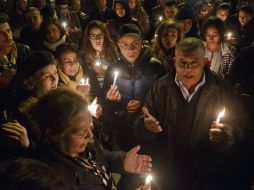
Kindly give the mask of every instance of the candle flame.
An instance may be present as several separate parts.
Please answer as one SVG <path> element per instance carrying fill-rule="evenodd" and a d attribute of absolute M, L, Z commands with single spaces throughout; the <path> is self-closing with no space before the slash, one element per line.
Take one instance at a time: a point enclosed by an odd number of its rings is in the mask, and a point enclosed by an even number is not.
<path fill-rule="evenodd" d="M 100 64 L 100 61 L 97 60 L 95 63 L 96 66 L 100 66 L 101 62 Z"/>
<path fill-rule="evenodd" d="M 227 39 L 231 39 L 232 35 L 232 33 L 230 32 L 228 33 L 227 34 Z"/>
<path fill-rule="evenodd" d="M 217 119 L 216 120 L 217 123 L 219 123 L 221 118 L 224 116 L 225 112 L 225 107 L 218 115 Z"/>
<path fill-rule="evenodd" d="M 85 85 L 85 79 L 83 77 L 80 81 L 81 86 L 82 85 Z"/>
<path fill-rule="evenodd" d="M 116 85 L 116 81 L 119 73 L 117 72 L 119 71 L 115 71 L 114 74 L 113 86 L 114 85 Z"/>
<path fill-rule="evenodd" d="M 96 111 L 98 106 L 97 101 L 97 99 L 98 101 L 97 96 L 93 101 L 88 107 L 88 109 L 93 117 L 94 116 L 96 115 Z"/>
<path fill-rule="evenodd" d="M 161 20 L 163 19 L 161 15 L 159 18 L 159 21 L 163 21 Z"/>
<path fill-rule="evenodd" d="M 146 178 L 145 182 L 146 184 L 150 184 L 153 178 L 152 175 L 147 175 Z"/>

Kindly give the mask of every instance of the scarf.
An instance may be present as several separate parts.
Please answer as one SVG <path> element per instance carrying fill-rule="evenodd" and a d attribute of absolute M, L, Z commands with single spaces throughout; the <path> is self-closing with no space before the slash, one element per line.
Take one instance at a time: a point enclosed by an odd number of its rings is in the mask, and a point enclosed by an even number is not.
<path fill-rule="evenodd" d="M 17 48 L 14 42 L 13 41 L 11 50 L 9 54 L 11 56 L 5 55 L 0 55 L 0 65 L 1 69 L 5 70 L 14 69 L 16 70 L 16 66 L 17 54 Z"/>
<path fill-rule="evenodd" d="M 79 70 L 75 77 L 75 81 L 70 79 L 70 77 L 64 73 L 60 67 L 58 67 L 58 73 L 59 77 L 63 82 L 65 85 L 66 86 L 71 89 L 76 91 L 76 89 L 77 85 L 81 82 L 80 81 L 83 77 L 83 70 L 81 66 L 80 66 Z"/>
<path fill-rule="evenodd" d="M 43 41 L 43 45 L 50 50 L 54 52 L 58 46 L 64 43 L 65 43 L 66 39 L 66 35 L 63 35 L 63 37 L 61 39 L 54 43 L 51 43 L 47 41 Z"/>

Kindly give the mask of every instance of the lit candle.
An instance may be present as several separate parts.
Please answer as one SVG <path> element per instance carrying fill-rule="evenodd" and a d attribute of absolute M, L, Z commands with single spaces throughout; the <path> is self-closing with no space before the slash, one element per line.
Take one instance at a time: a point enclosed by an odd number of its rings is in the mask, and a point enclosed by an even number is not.
<path fill-rule="evenodd" d="M 80 85 L 89 85 L 89 78 L 85 79 L 83 77 L 80 81 Z"/>
<path fill-rule="evenodd" d="M 92 116 L 96 116 L 96 111 L 98 106 L 97 101 L 97 96 L 93 101 L 88 107 L 88 109 L 90 112 Z"/>
<path fill-rule="evenodd" d="M 101 63 L 98 59 L 95 63 L 96 66 L 100 66 L 101 64 Z"/>
<path fill-rule="evenodd" d="M 64 28 L 65 30 L 67 26 L 67 23 L 64 21 L 63 20 L 62 25 Z"/>
<path fill-rule="evenodd" d="M 220 120 L 224 115 L 225 111 L 225 107 L 218 115 L 217 119 L 216 120 L 217 125 L 219 122 L 220 124 Z"/>
<path fill-rule="evenodd" d="M 227 36 L 226 34 L 228 40 L 230 40 L 232 36 L 232 33 L 230 31 L 228 34 L 227 32 Z"/>
<path fill-rule="evenodd" d="M 145 184 L 147 185 L 151 184 L 152 179 L 153 179 L 152 175 L 147 175 L 146 177 Z"/>
<path fill-rule="evenodd" d="M 159 18 L 159 21 L 162 21 L 163 17 L 161 15 Z"/>
<path fill-rule="evenodd" d="M 116 85 L 116 81 L 118 76 L 118 71 L 116 71 L 115 70 L 114 75 L 113 85 Z"/>

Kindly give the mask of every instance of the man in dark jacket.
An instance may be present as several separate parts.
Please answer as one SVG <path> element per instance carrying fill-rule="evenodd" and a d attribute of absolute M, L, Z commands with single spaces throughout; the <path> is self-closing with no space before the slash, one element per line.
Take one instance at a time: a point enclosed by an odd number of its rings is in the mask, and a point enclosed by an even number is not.
<path fill-rule="evenodd" d="M 131 127 L 137 112 L 143 104 L 144 99 L 153 82 L 164 74 L 164 70 L 162 64 L 157 59 L 153 58 L 150 50 L 144 47 L 142 48 L 141 32 L 137 26 L 133 24 L 124 24 L 119 30 L 117 34 L 117 43 L 121 53 L 121 59 L 109 66 L 106 72 L 104 80 L 103 89 L 106 95 L 107 100 L 105 106 L 105 113 L 110 121 L 108 125 L 114 127 L 116 133 L 115 136 L 118 145 L 121 150 L 127 150 L 135 145 L 135 143 L 132 138 Z M 113 80 L 115 71 L 119 72 L 119 77 L 115 80 Z"/>
<path fill-rule="evenodd" d="M 240 179 L 234 180 L 236 170 L 233 164 L 231 151 L 237 141 L 243 137 L 243 128 L 244 126 L 242 110 L 237 97 L 232 89 L 227 82 L 212 73 L 206 68 L 204 58 L 205 50 L 201 40 L 194 38 L 185 38 L 176 45 L 176 56 L 174 60 L 175 66 L 175 71 L 158 80 L 149 92 L 146 98 L 143 110 L 143 117 L 138 120 L 136 124 L 136 135 L 142 143 L 147 153 L 151 154 L 153 158 L 153 172 L 156 178 L 157 186 L 152 189 L 200 190 L 209 189 L 244 189 L 240 184 Z M 225 117 L 218 117 L 218 113 L 225 108 Z"/>
<path fill-rule="evenodd" d="M 9 25 L 9 20 L 8 15 L 4 14 L 5 13 L 0 13 L 0 112 L 1 112 L 8 106 L 6 101 L 9 96 L 6 92 L 7 91 L 7 87 L 13 78 L 17 71 L 21 67 L 24 60 L 29 53 L 30 51 L 29 47 L 26 46 L 21 44 L 15 43 L 13 40 L 12 32 Z M 2 119 L 0 115 L 0 122 L 1 120 Z"/>

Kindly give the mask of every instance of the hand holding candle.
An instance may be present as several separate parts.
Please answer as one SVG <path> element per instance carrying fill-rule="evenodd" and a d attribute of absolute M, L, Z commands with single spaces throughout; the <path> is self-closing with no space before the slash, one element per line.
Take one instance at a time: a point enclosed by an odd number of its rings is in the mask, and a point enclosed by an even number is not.
<path fill-rule="evenodd" d="M 80 81 L 80 83 L 76 86 L 76 90 L 82 94 L 83 95 L 88 96 L 90 92 L 90 89 L 89 78 L 84 79 L 83 77 Z"/>
<path fill-rule="evenodd" d="M 97 96 L 93 101 L 88 107 L 88 109 L 90 112 L 92 116 L 96 117 L 97 110 L 98 106 L 97 102 L 98 100 Z"/>

